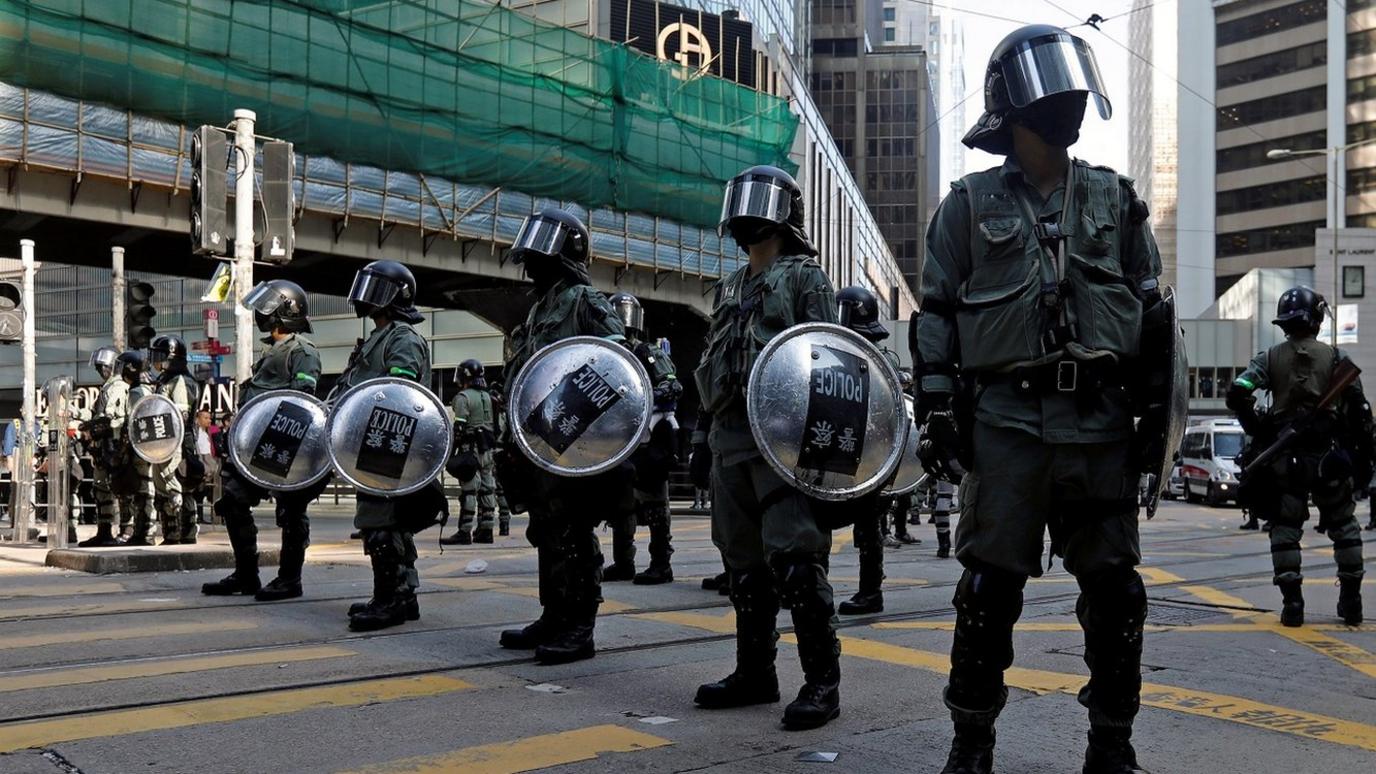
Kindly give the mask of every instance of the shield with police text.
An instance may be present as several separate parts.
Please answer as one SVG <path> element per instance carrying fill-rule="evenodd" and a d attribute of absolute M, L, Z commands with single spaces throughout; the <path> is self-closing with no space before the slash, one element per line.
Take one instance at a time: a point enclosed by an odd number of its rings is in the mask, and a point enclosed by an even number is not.
<path fill-rule="evenodd" d="M 423 386 L 405 379 L 384 377 L 362 382 L 347 390 L 334 401 L 327 422 L 328 452 L 335 471 L 358 490 L 381 497 L 396 497 L 416 491 L 433 481 L 444 468 L 452 446 L 452 425 L 439 398 Z"/>
<path fill-rule="evenodd" d="M 131 446 L 136 455 L 150 464 L 161 464 L 171 461 L 181 446 L 185 427 L 182 413 L 168 397 L 160 394 L 152 394 L 141 399 L 131 408 L 127 421 L 127 431 Z"/>
<path fill-rule="evenodd" d="M 906 446 L 909 422 L 904 409 L 898 372 L 876 346 L 845 327 L 827 323 L 807 323 L 784 330 L 763 348 L 751 372 L 747 388 L 747 411 L 752 433 L 765 459 L 785 480 L 808 495 L 822 500 L 837 501 L 860 497 L 884 485 L 896 469 Z"/>
<path fill-rule="evenodd" d="M 312 395 L 293 390 L 275 390 L 259 394 L 237 411 L 228 430 L 228 450 L 232 463 L 248 481 L 268 491 L 296 491 L 310 487 L 330 472 L 331 465 L 326 430 L 328 415 L 324 403 Z"/>
<path fill-rule="evenodd" d="M 653 407 L 650 377 L 636 357 L 621 344 L 595 337 L 582 336 L 566 339 L 541 349 L 526 364 L 511 383 L 507 405 L 508 417 L 518 447 L 540 469 L 562 476 L 588 476 L 604 472 L 620 464 L 635 451 L 647 431 Z"/>
<path fill-rule="evenodd" d="M 916 488 L 924 473 L 924 470 L 917 456 L 918 445 L 920 436 L 914 424 L 914 403 L 912 397 L 905 394 L 902 399 L 907 420 L 906 427 L 906 439 L 903 452 L 893 477 L 882 492 L 887 495 L 900 496 L 910 493 Z"/>

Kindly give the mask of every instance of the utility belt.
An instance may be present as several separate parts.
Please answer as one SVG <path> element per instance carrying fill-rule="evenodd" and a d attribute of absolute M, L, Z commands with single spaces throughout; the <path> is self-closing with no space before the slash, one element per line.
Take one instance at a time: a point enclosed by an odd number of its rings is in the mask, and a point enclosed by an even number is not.
<path fill-rule="evenodd" d="M 976 380 L 979 385 L 1010 384 L 1018 394 L 1033 395 L 1042 395 L 1054 393 L 1071 394 L 1097 393 L 1105 389 L 1126 386 L 1123 370 L 1117 362 L 1109 358 L 1085 361 L 1068 358 L 1042 365 L 1022 367 L 1002 372 L 984 372 L 977 375 Z"/>

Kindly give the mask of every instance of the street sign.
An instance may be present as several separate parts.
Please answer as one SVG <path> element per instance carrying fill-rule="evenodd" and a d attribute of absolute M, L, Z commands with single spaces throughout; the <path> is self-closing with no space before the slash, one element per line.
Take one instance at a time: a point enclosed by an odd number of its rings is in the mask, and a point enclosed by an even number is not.
<path fill-rule="evenodd" d="M 188 355 L 187 359 L 189 363 L 203 363 L 208 364 L 214 362 L 215 356 L 208 354 L 202 354 L 194 353 Z"/>
<path fill-rule="evenodd" d="M 213 340 L 219 338 L 219 310 L 212 308 L 203 309 L 203 315 L 205 334 L 207 338 Z"/>

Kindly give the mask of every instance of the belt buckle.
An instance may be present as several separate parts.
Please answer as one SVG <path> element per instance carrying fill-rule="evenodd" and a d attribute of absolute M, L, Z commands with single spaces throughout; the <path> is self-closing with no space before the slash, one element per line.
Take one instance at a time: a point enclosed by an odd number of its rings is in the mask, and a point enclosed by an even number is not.
<path fill-rule="evenodd" d="M 1056 390 L 1064 393 L 1076 391 L 1078 384 L 1078 362 L 1071 360 L 1064 360 L 1057 363 L 1056 374 Z"/>

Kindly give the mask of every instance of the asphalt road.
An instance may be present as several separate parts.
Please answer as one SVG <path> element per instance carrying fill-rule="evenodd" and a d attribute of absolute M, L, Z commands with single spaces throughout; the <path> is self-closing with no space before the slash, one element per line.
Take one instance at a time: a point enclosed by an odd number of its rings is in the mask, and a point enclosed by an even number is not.
<path fill-rule="evenodd" d="M 303 599 L 274 604 L 200 596 L 199 585 L 224 571 L 100 576 L 43 568 L 41 549 L 0 548 L 0 772 L 509 772 L 534 770 L 672 772 L 934 772 L 941 769 L 951 729 L 941 701 L 953 616 L 950 599 L 961 568 L 952 560 L 937 560 L 931 526 L 913 528 L 924 543 L 888 551 L 885 613 L 843 621 L 842 716 L 820 731 L 784 732 L 778 724 L 783 705 L 715 712 L 696 710 L 690 701 L 696 685 L 726 675 L 733 667 L 732 614 L 727 599 L 699 589 L 699 580 L 720 568 L 705 516 L 676 518 L 675 583 L 658 587 L 606 584 L 594 660 L 550 668 L 497 646 L 497 632 L 537 616 L 535 557 L 522 538 L 524 519 L 498 545 L 439 550 L 434 530 L 421 535 L 422 619 L 402 627 L 363 635 L 347 632 L 345 608 L 369 595 L 370 573 L 341 506 L 317 508 Z M 1143 669 L 1146 686 L 1135 736 L 1141 762 L 1152 772 L 1364 772 L 1376 770 L 1376 625 L 1347 628 L 1336 619 L 1331 547 L 1323 536 L 1305 536 L 1307 627 L 1281 629 L 1265 534 L 1237 531 L 1238 511 L 1170 503 L 1142 531 L 1151 606 Z M 1074 696 L 1085 675 L 1072 579 L 1058 566 L 1028 585 L 1008 706 L 999 722 L 996 769 L 1001 772 L 1078 772 L 1087 720 Z M 847 532 L 838 534 L 831 569 L 839 600 L 855 589 L 856 555 Z M 785 635 L 779 662 L 786 701 L 802 682 L 794 648 Z M 464 572 L 478 558 L 488 563 L 480 575 Z M 833 762 L 804 762 L 814 752 Z"/>

